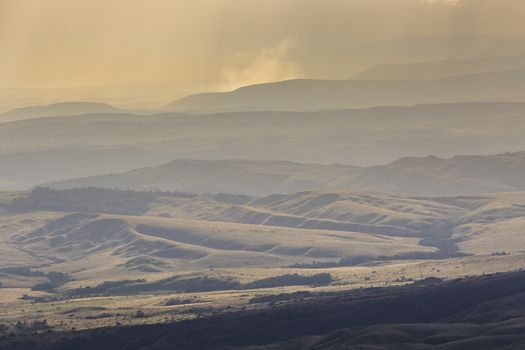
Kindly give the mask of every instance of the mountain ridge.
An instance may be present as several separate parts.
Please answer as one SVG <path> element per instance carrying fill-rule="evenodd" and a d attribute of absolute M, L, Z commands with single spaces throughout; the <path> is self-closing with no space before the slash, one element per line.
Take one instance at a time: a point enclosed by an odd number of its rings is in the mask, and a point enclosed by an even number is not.
<path fill-rule="evenodd" d="M 329 109 L 341 109 L 364 108 L 382 105 L 395 106 L 404 106 L 422 104 L 451 103 L 496 100 L 501 101 L 516 101 L 525 100 L 525 95 L 518 92 L 525 89 L 525 68 L 512 69 L 512 70 L 481 72 L 429 80 L 337 80 L 295 79 L 247 86 L 224 92 L 202 93 L 188 96 L 168 104 L 166 108 L 174 111 L 196 113 L 275 110 L 288 111 L 311 111 Z"/>
<path fill-rule="evenodd" d="M 317 188 L 332 188 L 376 191 L 412 195 L 441 195 L 521 191 L 525 189 L 525 181 L 521 176 L 525 170 L 525 151 L 484 156 L 466 155 L 443 159 L 435 156 L 419 157 L 404 157 L 388 164 L 365 167 L 338 164 L 328 165 L 295 163 L 291 161 L 205 160 L 177 159 L 157 167 L 142 168 L 119 174 L 103 175 L 45 184 L 51 188 L 60 189 L 79 187 L 101 187 L 121 189 L 148 190 L 173 190 L 200 193 L 235 193 L 258 196 L 276 193 L 288 193 Z"/>

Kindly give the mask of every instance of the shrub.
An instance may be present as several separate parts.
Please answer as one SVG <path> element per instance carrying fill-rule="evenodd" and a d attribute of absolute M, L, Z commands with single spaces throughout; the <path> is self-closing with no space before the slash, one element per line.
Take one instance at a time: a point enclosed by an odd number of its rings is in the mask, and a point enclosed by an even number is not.
<path fill-rule="evenodd" d="M 131 317 L 136 318 L 142 318 L 146 317 L 145 312 L 141 310 L 137 310 L 133 316 Z"/>

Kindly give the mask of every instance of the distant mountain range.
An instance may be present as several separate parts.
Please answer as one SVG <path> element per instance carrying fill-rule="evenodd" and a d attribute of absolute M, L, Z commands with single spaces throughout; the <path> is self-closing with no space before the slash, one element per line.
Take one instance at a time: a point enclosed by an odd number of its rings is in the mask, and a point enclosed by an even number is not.
<path fill-rule="evenodd" d="M 525 150 L 525 103 L 474 103 L 422 105 L 407 107 L 376 107 L 367 109 L 336 110 L 312 112 L 246 112 L 197 115 L 170 113 L 149 116 L 117 113 L 40 118 L 0 123 L 0 180 L 3 189 L 26 189 L 39 184 L 88 176 L 120 173 L 134 169 L 162 165 L 174 159 L 278 159 L 301 163 L 332 164 L 336 163 L 366 166 L 389 163 L 404 156 L 424 157 L 430 154 L 443 158 L 449 158 L 459 154 L 496 154 L 511 151 Z"/>
<path fill-rule="evenodd" d="M 522 62 L 525 55 L 525 34 L 503 36 L 477 35 L 468 34 L 449 36 L 416 36 L 377 41 L 356 45 L 350 41 L 341 43 L 335 47 L 326 47 L 301 58 L 305 66 L 310 67 L 305 77 L 322 77 L 326 79 L 351 79 L 357 82 L 357 86 L 350 86 L 348 103 L 339 103 L 332 106 L 324 101 L 310 102 L 302 108 L 284 105 L 287 110 L 316 110 L 330 108 L 358 108 L 383 105 L 411 105 L 421 103 L 435 103 L 467 101 L 455 93 L 448 94 L 454 98 L 447 101 L 438 96 L 431 99 L 418 97 L 410 100 L 400 91 L 400 96 L 381 101 L 381 89 L 388 90 L 389 86 L 374 85 L 370 88 L 360 80 L 413 80 L 446 78 L 492 72 L 508 71 L 525 68 Z M 0 121 L 47 116 L 75 115 L 89 113 L 113 113 L 117 108 L 100 103 L 82 102 L 67 102 L 44 106 L 35 106 L 20 108 L 0 115 Z M 79 88 L 51 90 L 36 92 L 30 89 L 14 89 L 0 87 L 0 106 L 3 112 L 8 110 L 9 106 L 40 104 L 53 100 L 58 95 L 64 96 L 64 101 L 75 100 L 80 96 L 86 95 L 86 89 Z M 234 99 L 222 97 L 217 105 L 221 109 L 213 110 L 211 105 L 196 106 L 199 102 L 211 99 L 207 94 L 196 94 L 171 103 L 170 108 L 177 111 L 210 112 L 235 111 L 244 110 L 259 110 L 263 109 L 278 110 L 283 103 L 279 101 L 275 106 L 259 101 L 255 106 L 248 100 L 245 105 Z M 148 90 L 148 94 L 156 94 L 155 100 L 162 101 L 169 92 Z M 324 96 L 320 93 L 305 96 L 304 101 L 308 102 L 309 96 L 318 99 Z M 482 94 L 472 93 L 473 100 L 487 99 Z M 320 71 L 315 69 L 319 61 L 327 62 Z M 324 81 L 316 81 L 319 89 L 326 89 Z M 144 105 L 143 101 L 136 102 L 139 97 L 133 97 L 133 104 Z M 500 95 L 492 95 L 489 100 L 498 100 Z M 27 102 L 34 101 L 35 93 L 41 97 L 37 102 Z M 374 100 L 374 89 L 379 93 Z M 95 96 L 106 96 L 99 91 Z M 246 87 L 253 90 L 258 85 Z M 420 85 L 412 88 L 419 91 Z M 406 86 L 395 86 L 394 90 Z M 287 92 L 280 90 L 277 95 Z M 103 91 L 113 91 L 108 87 Z M 337 101 L 337 97 L 333 96 L 333 101 Z M 299 89 L 297 93 L 305 93 Z M 304 81 L 298 85 L 305 85 Z M 258 99 L 265 99 L 264 95 Z"/>
<path fill-rule="evenodd" d="M 448 159 L 433 157 L 415 158 L 407 157 L 385 165 L 366 167 L 357 167 L 342 165 L 328 165 L 306 164 L 278 161 L 225 160 L 221 161 L 197 160 L 175 160 L 162 166 L 139 169 L 119 174 L 105 175 L 69 180 L 47 184 L 53 188 L 60 189 L 82 187 L 101 187 L 117 189 L 183 191 L 199 193 L 234 193 L 261 196 L 276 193 L 289 193 L 316 188 L 332 188 L 376 191 L 425 196 L 480 193 L 525 191 L 525 152 L 484 156 L 459 156 Z"/>
<path fill-rule="evenodd" d="M 421 62 L 404 63 L 384 64 L 375 65 L 359 74 L 355 75 L 352 79 L 361 80 L 410 80 L 425 79 L 430 80 L 462 75 L 519 69 L 525 68 L 525 54 L 518 54 L 518 55 L 487 57 L 478 57 L 466 60 L 445 60 Z"/>
<path fill-rule="evenodd" d="M 105 103 L 89 102 L 64 102 L 47 105 L 39 106 L 31 106 L 15 109 L 2 114 L 0 114 L 0 122 L 11 121 L 25 119 L 56 116 L 73 116 L 87 114 L 110 113 L 127 113 L 128 111 L 117 108 Z"/>
<path fill-rule="evenodd" d="M 387 64 L 411 64 L 417 62 L 428 62 L 449 60 L 456 61 L 484 59 L 489 59 L 505 56 L 521 55 L 525 54 L 525 36 L 520 34 L 508 36 L 469 35 L 445 36 L 416 36 L 377 41 L 355 46 L 347 45 L 350 43 L 340 43 L 337 48 L 326 48 L 303 58 L 307 63 L 313 66 L 312 62 L 319 61 L 328 62 L 321 72 L 312 72 L 314 76 L 324 76 L 339 79 L 343 77 L 350 78 L 372 66 Z M 445 76 L 476 73 L 469 67 L 464 71 L 453 71 Z M 502 70 L 498 69 L 488 69 L 482 71 Z"/>
<path fill-rule="evenodd" d="M 205 93 L 192 95 L 176 101 L 167 106 L 171 111 L 198 113 L 247 111 L 310 111 L 330 109 L 364 108 L 375 106 L 402 106 L 426 103 L 435 103 L 481 101 L 525 101 L 525 68 L 502 71 L 488 72 L 450 77 L 432 80 L 316 80 L 300 79 L 248 86 L 227 92 Z"/>

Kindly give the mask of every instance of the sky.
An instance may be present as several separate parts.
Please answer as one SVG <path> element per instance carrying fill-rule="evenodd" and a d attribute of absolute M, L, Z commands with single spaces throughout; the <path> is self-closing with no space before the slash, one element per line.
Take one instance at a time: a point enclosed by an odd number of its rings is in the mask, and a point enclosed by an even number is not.
<path fill-rule="evenodd" d="M 119 104 L 153 105 L 165 103 L 194 92 L 230 90 L 245 85 L 294 78 L 348 78 L 364 68 L 366 63 L 352 58 L 352 48 L 370 42 L 410 36 L 442 36 L 467 34 L 506 35 L 525 33 L 525 1 L 521 0 L 0 0 L 0 108 L 13 104 L 66 99 L 96 99 Z"/>

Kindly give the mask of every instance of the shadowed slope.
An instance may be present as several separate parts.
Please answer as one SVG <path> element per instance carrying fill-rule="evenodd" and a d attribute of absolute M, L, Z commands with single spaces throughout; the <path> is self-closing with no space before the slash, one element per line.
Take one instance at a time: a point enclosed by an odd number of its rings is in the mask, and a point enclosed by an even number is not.
<path fill-rule="evenodd" d="M 33 349 L 115 349 L 126 345 L 126 349 L 134 350 L 157 349 L 317 349 L 363 348 L 378 349 L 487 349 L 500 348 L 517 349 L 525 343 L 524 324 L 525 279 L 523 273 L 514 273 L 468 279 L 427 287 L 412 287 L 359 291 L 324 297 L 313 297 L 306 300 L 288 303 L 269 309 L 234 313 L 168 325 L 140 326 L 71 333 L 47 334 L 36 344 L 31 342 L 32 337 L 17 339 L 17 349 L 25 349 L 31 344 Z M 4 341 L 8 349 L 15 348 L 8 341 Z"/>

